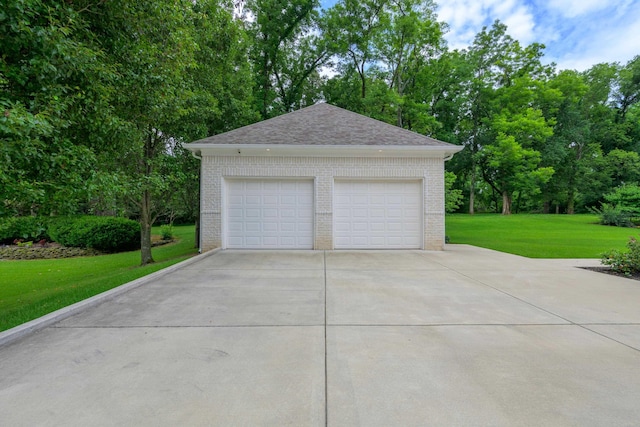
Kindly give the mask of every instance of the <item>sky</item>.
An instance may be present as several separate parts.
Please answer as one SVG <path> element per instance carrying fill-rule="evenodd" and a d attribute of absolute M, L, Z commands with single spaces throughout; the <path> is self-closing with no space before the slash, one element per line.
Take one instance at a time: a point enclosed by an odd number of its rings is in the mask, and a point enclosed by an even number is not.
<path fill-rule="evenodd" d="M 544 63 L 556 62 L 558 69 L 572 69 L 583 71 L 598 63 L 607 62 L 619 62 L 624 65 L 640 53 L 640 0 L 436 0 L 439 20 L 449 24 L 449 32 L 445 35 L 450 49 L 462 49 L 468 47 L 484 25 L 490 27 L 497 18 L 508 26 L 508 34 L 524 45 L 536 42 L 546 45 Z M 335 4 L 337 0 L 321 0 L 322 7 L 327 8 Z"/>

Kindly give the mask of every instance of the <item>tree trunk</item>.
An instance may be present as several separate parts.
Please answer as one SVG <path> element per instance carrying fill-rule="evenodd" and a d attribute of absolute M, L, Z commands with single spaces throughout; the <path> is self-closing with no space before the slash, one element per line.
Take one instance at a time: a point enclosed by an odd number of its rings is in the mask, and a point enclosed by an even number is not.
<path fill-rule="evenodd" d="M 502 214 L 505 215 L 510 215 L 511 213 L 511 198 L 510 194 L 506 191 L 503 191 L 502 194 L 503 205 L 502 208 Z"/>
<path fill-rule="evenodd" d="M 474 214 L 475 194 L 475 169 L 473 166 L 471 170 L 470 181 L 470 186 L 469 207 L 469 214 L 472 215 Z"/>
<path fill-rule="evenodd" d="M 569 191 L 567 201 L 567 214 L 574 214 L 575 212 L 575 194 L 573 191 Z"/>
<path fill-rule="evenodd" d="M 151 248 L 151 192 L 148 190 L 144 190 L 142 197 L 140 221 L 141 227 L 141 265 L 146 265 L 154 262 L 152 255 Z"/>
<path fill-rule="evenodd" d="M 543 214 L 549 214 L 550 212 L 550 210 L 551 202 L 547 200 L 546 199 L 543 203 Z"/>
<path fill-rule="evenodd" d="M 520 207 L 521 195 L 523 193 L 519 192 L 518 193 L 515 205 L 515 212 L 517 215 L 520 211 Z"/>

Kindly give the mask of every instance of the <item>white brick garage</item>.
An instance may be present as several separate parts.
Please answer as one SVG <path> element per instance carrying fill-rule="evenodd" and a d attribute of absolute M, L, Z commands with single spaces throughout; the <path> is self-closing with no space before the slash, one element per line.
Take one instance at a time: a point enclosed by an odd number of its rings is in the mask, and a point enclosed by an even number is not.
<path fill-rule="evenodd" d="M 200 246 L 203 251 L 215 248 L 281 248 L 338 249 L 342 248 L 375 249 L 384 248 L 442 250 L 444 245 L 444 161 L 462 148 L 439 141 L 326 104 L 317 105 L 185 145 L 201 160 Z M 273 184 L 282 185 L 293 180 L 311 185 L 312 243 L 309 248 L 308 224 L 304 229 L 303 210 L 296 213 L 299 229 L 293 234 L 287 215 L 291 214 L 284 202 L 281 212 L 267 206 L 275 201 Z M 366 191 L 367 206 L 356 206 L 365 199 L 351 196 L 356 205 L 344 199 L 347 183 L 357 191 Z M 370 218 L 369 222 L 356 224 L 354 215 L 365 212 Z M 237 197 L 242 186 L 248 184 L 254 194 Z M 398 200 L 393 193 L 398 191 L 398 184 L 406 194 Z M 386 219 L 380 223 L 378 215 L 383 215 Z M 286 196 L 286 190 L 277 197 Z"/>

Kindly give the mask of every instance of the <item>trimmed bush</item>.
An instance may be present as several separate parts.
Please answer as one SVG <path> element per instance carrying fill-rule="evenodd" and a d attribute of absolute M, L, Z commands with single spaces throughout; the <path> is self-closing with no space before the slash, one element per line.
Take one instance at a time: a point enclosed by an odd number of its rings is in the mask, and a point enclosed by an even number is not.
<path fill-rule="evenodd" d="M 138 222 L 123 218 L 102 217 L 106 220 L 99 221 L 90 228 L 90 234 L 87 239 L 87 247 L 108 252 L 119 252 L 140 249 L 140 226 Z"/>
<path fill-rule="evenodd" d="M 0 219 L 0 244 L 10 244 L 17 239 L 28 241 L 51 240 L 48 231 L 48 224 L 49 218 L 45 217 L 29 216 L 24 217 L 12 217 Z"/>
<path fill-rule="evenodd" d="M 106 252 L 119 252 L 140 249 L 140 227 L 138 223 L 129 219 L 112 217 L 82 216 L 84 217 L 68 217 L 58 218 L 50 224 L 50 234 L 52 239 L 64 246 L 90 248 Z"/>

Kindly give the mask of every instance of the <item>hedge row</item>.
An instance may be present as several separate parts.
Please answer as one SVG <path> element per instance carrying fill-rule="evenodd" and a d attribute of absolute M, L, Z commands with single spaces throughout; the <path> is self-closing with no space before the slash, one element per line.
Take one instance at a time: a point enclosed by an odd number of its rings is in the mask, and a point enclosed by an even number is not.
<path fill-rule="evenodd" d="M 140 227 L 138 222 L 123 218 L 90 216 L 79 216 L 77 217 L 24 217 L 10 218 L 0 221 L 0 243 L 10 243 L 17 239 L 28 241 L 51 240 L 68 247 L 92 248 L 100 251 L 111 252 L 117 252 L 140 249 Z"/>

